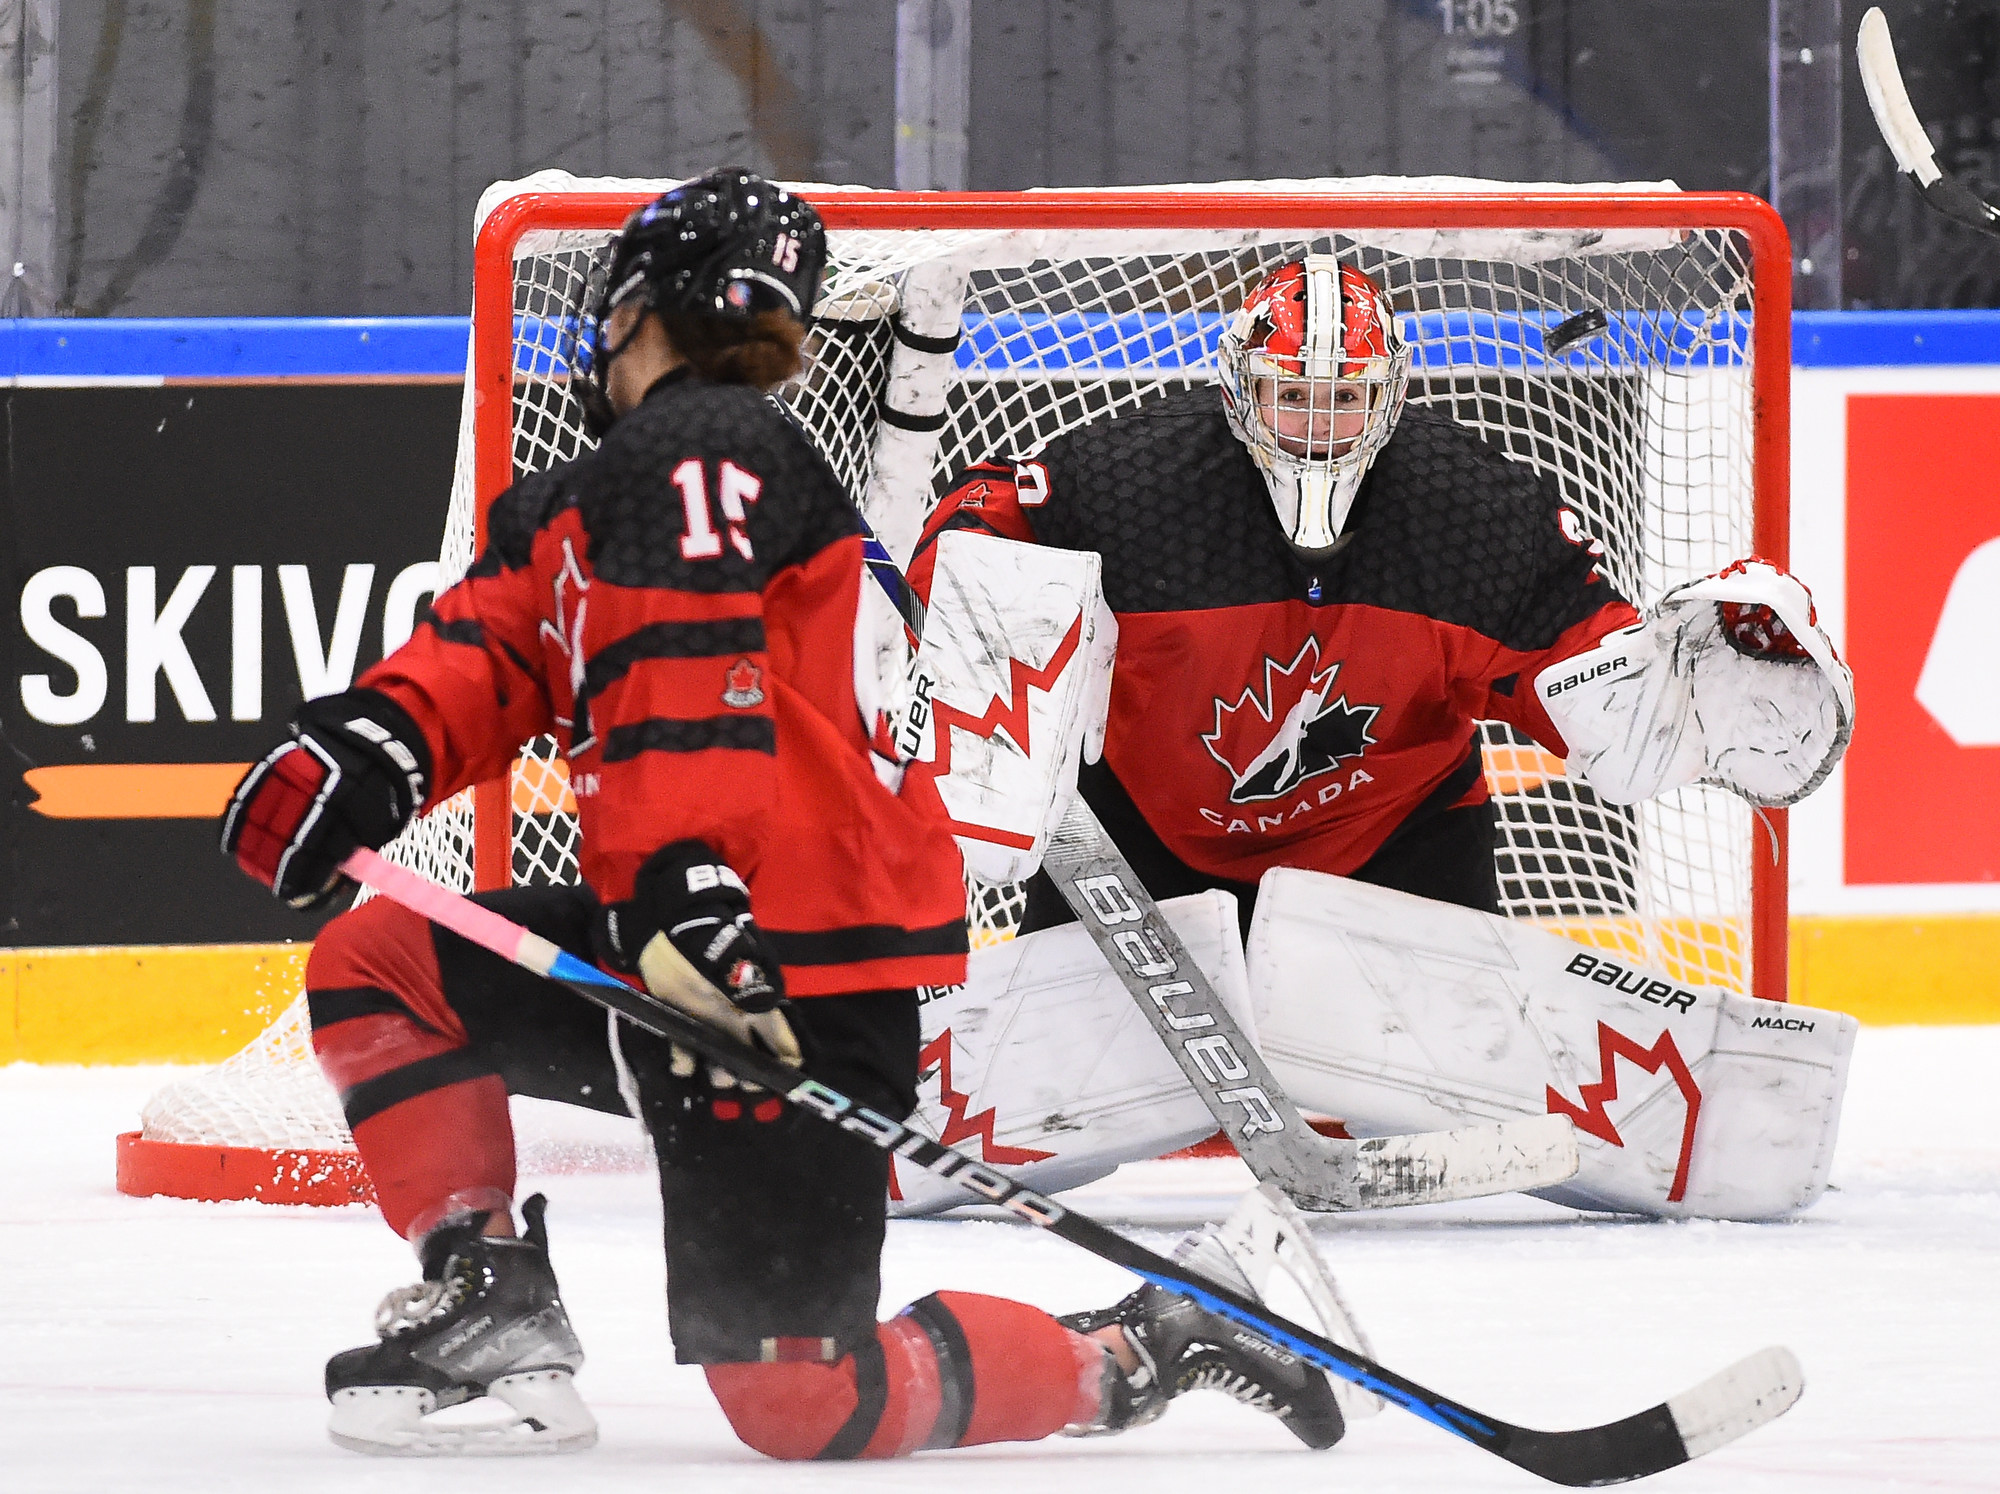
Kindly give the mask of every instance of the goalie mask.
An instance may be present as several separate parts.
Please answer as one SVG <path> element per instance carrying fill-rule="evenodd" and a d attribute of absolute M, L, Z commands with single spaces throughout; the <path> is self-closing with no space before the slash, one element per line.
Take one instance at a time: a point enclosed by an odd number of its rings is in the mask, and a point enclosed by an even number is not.
<path fill-rule="evenodd" d="M 608 369 L 636 335 L 639 322 L 618 343 L 606 345 L 611 313 L 637 295 L 648 309 L 747 324 L 764 312 L 777 311 L 809 324 L 826 260 L 826 234 L 812 204 L 749 171 L 725 168 L 672 189 L 630 216 L 619 234 L 595 255 L 569 313 L 571 388 L 583 406 L 587 429 L 599 440 L 616 417 L 608 395 Z"/>
<path fill-rule="evenodd" d="M 1308 255 L 1281 266 L 1257 286 L 1224 330 L 1219 351 L 1223 403 L 1228 422 L 1263 474 L 1288 542 L 1305 557 L 1320 558 L 1336 549 L 1364 475 L 1396 426 L 1406 396 L 1408 355 L 1382 291 L 1370 277 L 1328 255 Z"/>

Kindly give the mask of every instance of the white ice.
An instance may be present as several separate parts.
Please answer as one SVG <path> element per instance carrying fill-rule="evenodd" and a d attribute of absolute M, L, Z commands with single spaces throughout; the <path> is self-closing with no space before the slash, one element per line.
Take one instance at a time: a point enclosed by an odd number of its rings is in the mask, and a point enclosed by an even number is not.
<path fill-rule="evenodd" d="M 368 1338 L 375 1301 L 416 1274 L 408 1250 L 363 1208 L 332 1211 L 126 1198 L 112 1189 L 112 1141 L 167 1070 L 0 1068 L 0 1344 L 0 1491 L 479 1491 L 846 1490 L 1062 1491 L 1527 1490 L 1536 1479 L 1395 1409 L 1358 1424 L 1334 1452 L 1306 1453 L 1274 1421 L 1211 1394 L 1186 1397 L 1159 1424 L 1121 1438 L 927 1453 L 894 1465 L 776 1465 L 737 1445 L 695 1370 L 674 1366 L 666 1340 L 657 1201 L 645 1175 L 546 1176 L 555 1264 L 590 1361 L 578 1382 L 603 1424 L 599 1448 L 575 1457 L 464 1464 L 366 1459 L 328 1444 L 319 1379 L 325 1357 Z M 1865 1029 L 1857 1050 L 1832 1192 L 1805 1216 L 1785 1224 L 1651 1223 L 1583 1216 L 1524 1198 L 1323 1220 L 1315 1233 L 1385 1364 L 1484 1411 L 1531 1426 L 1595 1424 L 1641 1410 L 1767 1343 L 1789 1344 L 1805 1363 L 1808 1390 L 1793 1413 L 1727 1449 L 1651 1481 L 1661 1491 L 2000 1490 L 2000 1086 L 2000 1029 Z M 885 1307 L 946 1286 L 1016 1296 L 1061 1312 L 1109 1302 L 1129 1287 L 1121 1273 L 1026 1225 L 986 1219 L 893 1223 L 885 1263 Z M 1071 1198 L 1156 1245 L 1223 1210 L 1248 1181 L 1238 1163 L 1217 1161 L 1136 1166 Z"/>

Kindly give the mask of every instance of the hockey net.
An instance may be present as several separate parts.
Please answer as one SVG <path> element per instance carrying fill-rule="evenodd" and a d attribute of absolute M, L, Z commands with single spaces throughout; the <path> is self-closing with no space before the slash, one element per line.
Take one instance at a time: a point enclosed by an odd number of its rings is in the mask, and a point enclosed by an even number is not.
<path fill-rule="evenodd" d="M 1385 286 L 1411 348 L 1411 400 L 1440 409 L 1551 479 L 1605 547 L 1604 570 L 1637 605 L 1749 553 L 1785 559 L 1790 264 L 1781 226 L 1765 204 L 1741 195 L 1680 193 L 1665 185 L 1525 188 L 1462 180 L 1373 179 L 1131 191 L 1068 190 L 960 198 L 807 188 L 830 225 L 830 267 L 803 374 L 780 392 L 900 560 L 948 475 L 976 458 L 1027 456 L 1057 435 L 1214 377 L 1223 321 L 1267 270 L 1303 250 L 1336 251 Z M 1687 788 L 1632 809 L 1602 804 L 1535 743 L 1488 722 L 1483 753 L 1499 812 L 1498 874 L 1505 911 L 1692 981 L 1781 998 L 1785 992 L 1784 823 L 1712 788 Z M 483 507 L 514 476 L 572 458 L 589 444 L 566 382 L 567 312 L 591 260 L 633 208 L 670 184 L 541 176 L 491 189 L 481 203 L 472 357 L 441 569 L 462 574 L 480 541 Z M 351 1145 L 333 1095 L 317 1074 L 302 999 L 241 1055 L 156 1095 L 143 1116 L 147 1141 L 337 1158 Z M 564 763 L 549 738 L 524 745 L 509 783 L 470 791 L 419 822 L 392 850 L 395 858 L 456 889 L 574 880 L 578 831 Z M 974 943 L 1009 937 L 1023 901 L 1020 887 L 970 887 Z"/>

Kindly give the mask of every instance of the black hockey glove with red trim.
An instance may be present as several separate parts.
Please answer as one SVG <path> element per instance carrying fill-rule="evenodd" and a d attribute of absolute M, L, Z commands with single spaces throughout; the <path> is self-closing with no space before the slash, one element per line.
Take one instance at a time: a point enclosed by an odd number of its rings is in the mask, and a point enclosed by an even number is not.
<path fill-rule="evenodd" d="M 604 907 L 597 922 L 597 942 L 605 965 L 641 976 L 653 997 L 795 1068 L 802 1063 L 802 1049 L 790 1022 L 778 961 L 752 917 L 747 889 L 738 874 L 697 839 L 676 841 L 653 854 L 636 875 L 632 898 Z M 671 1069 L 680 1078 L 694 1075 L 696 1057 L 676 1046 Z M 711 1082 L 718 1088 L 733 1088 L 738 1081 L 722 1069 L 711 1067 Z"/>
<path fill-rule="evenodd" d="M 377 849 L 393 838 L 424 803 L 431 770 L 429 747 L 412 717 L 390 698 L 374 690 L 356 689 L 306 702 L 291 719 L 288 737 L 252 767 L 235 789 L 221 824 L 221 846 L 245 871 L 294 909 L 311 909 L 334 897 L 345 881 L 339 865 L 356 848 Z"/>

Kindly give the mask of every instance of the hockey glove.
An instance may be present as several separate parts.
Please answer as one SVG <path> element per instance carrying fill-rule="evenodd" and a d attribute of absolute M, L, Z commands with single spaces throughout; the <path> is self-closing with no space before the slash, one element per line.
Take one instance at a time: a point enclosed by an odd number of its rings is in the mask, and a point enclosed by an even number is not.
<path fill-rule="evenodd" d="M 654 998 L 794 1068 L 802 1063 L 802 1049 L 790 1023 L 778 963 L 752 918 L 747 890 L 740 877 L 703 843 L 693 839 L 674 842 L 654 854 L 638 872 L 631 899 L 605 907 L 599 919 L 599 943 L 606 964 L 621 971 L 639 973 Z M 670 1062 L 675 1077 L 692 1078 L 698 1065 L 695 1054 L 675 1045 Z M 710 1082 L 718 1089 L 736 1088 L 738 1080 L 720 1066 L 710 1066 Z"/>
<path fill-rule="evenodd" d="M 1723 601 L 1719 603 L 1719 620 L 1725 637 L 1738 653 L 1755 658 L 1778 661 L 1788 660 L 1810 662 L 1812 655 L 1773 608 L 1763 603 Z"/>
<path fill-rule="evenodd" d="M 429 747 L 414 720 L 394 701 L 374 690 L 358 689 L 306 702 L 292 718 L 288 737 L 251 768 L 235 789 L 221 824 L 222 850 L 290 907 L 309 910 L 332 898 L 345 882 L 339 864 L 358 846 L 376 850 L 393 838 L 424 803 L 431 770 Z"/>

